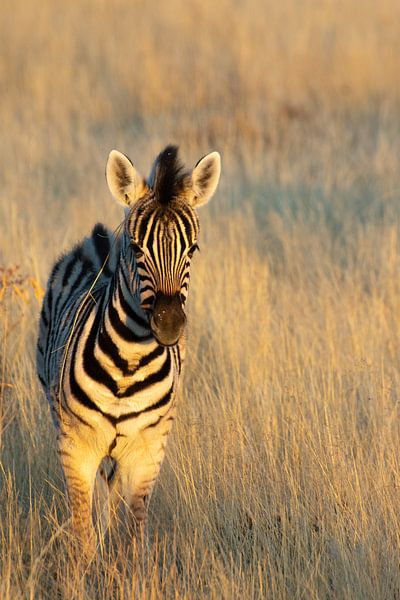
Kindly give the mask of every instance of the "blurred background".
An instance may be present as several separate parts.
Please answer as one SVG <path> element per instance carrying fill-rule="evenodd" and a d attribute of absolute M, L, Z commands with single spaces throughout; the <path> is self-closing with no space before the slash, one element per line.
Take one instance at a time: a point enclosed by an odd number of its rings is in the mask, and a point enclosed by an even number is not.
<path fill-rule="evenodd" d="M 135 590 L 144 598 L 396 598 L 400 595 L 399 407 L 398 400 L 400 341 L 399 226 L 400 209 L 400 3 L 396 0 L 220 0 L 148 2 L 141 0 L 2 0 L 0 39 L 0 598 L 130 598 Z M 40 301 L 52 262 L 100 221 L 114 229 L 124 216 L 107 191 L 104 173 L 108 152 L 114 147 L 128 155 L 145 176 L 155 156 L 167 143 L 177 143 L 188 168 L 209 151 L 218 150 L 222 156 L 222 180 L 214 200 L 200 212 L 202 251 L 193 264 L 187 363 L 178 420 L 151 507 L 151 570 L 139 573 L 135 560 L 99 562 L 84 581 L 69 566 L 64 487 L 55 451 L 54 433 L 35 371 L 35 342 Z"/>
<path fill-rule="evenodd" d="M 218 201 L 220 208 L 244 203 L 248 198 L 265 209 L 272 200 L 266 192 L 268 186 L 297 196 L 341 190 L 364 196 L 360 204 L 368 203 L 370 195 L 389 196 L 398 188 L 399 124 L 399 33 L 400 7 L 396 0 L 366 0 L 244 1 L 222 0 L 218 3 L 172 0 L 158 4 L 136 0 L 60 2 L 50 0 L 15 2 L 3 1 L 3 14 L 0 25 L 1 139 L 1 162 L 2 214 L 2 223 L 10 222 L 10 204 L 23 207 L 23 213 L 34 219 L 40 210 L 52 218 L 62 218 L 63 228 L 71 227 L 71 212 L 95 202 L 98 216 L 109 199 L 102 176 L 109 149 L 116 147 L 127 154 L 145 175 L 155 155 L 169 142 L 178 143 L 189 165 L 211 149 L 217 148 L 223 155 L 224 175 Z M 280 206 L 288 200 L 279 197 Z"/>

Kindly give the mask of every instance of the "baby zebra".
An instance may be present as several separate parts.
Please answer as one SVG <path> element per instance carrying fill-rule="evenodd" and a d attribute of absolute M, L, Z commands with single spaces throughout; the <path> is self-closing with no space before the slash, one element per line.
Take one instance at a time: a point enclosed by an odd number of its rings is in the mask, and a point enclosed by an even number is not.
<path fill-rule="evenodd" d="M 41 313 L 37 355 L 38 374 L 50 404 L 58 435 L 58 449 L 65 476 L 74 530 L 83 547 L 93 551 L 95 540 L 92 513 L 94 485 L 100 464 L 106 456 L 113 466 L 108 478 L 111 505 L 117 505 L 120 499 L 129 507 L 135 527 L 141 530 L 146 520 L 149 499 L 164 456 L 166 443 L 174 417 L 177 386 L 185 354 L 184 333 L 186 318 L 184 310 L 188 292 L 191 257 L 197 248 L 199 226 L 195 208 L 207 203 L 216 190 L 220 175 L 220 154 L 212 152 L 200 160 L 191 173 L 184 170 L 176 146 L 168 146 L 155 160 L 149 179 L 144 180 L 127 157 L 116 150 L 111 151 L 106 168 L 106 177 L 111 193 L 126 208 L 122 234 L 117 238 L 100 223 L 95 226 L 91 235 L 58 260 L 50 275 Z"/>

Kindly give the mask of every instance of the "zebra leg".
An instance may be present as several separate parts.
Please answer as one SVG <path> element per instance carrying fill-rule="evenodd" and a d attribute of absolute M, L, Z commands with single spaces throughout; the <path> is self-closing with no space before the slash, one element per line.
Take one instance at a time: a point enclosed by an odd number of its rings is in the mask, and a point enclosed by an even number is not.
<path fill-rule="evenodd" d="M 95 451 L 96 447 L 84 444 L 79 439 L 77 435 L 72 437 L 63 435 L 59 443 L 59 453 L 64 472 L 72 519 L 72 528 L 81 548 L 88 558 L 92 556 L 96 547 L 96 538 L 92 518 L 93 496 L 96 475 L 101 459 L 101 455 Z"/>
<path fill-rule="evenodd" d="M 170 423 L 166 428 L 162 426 L 158 432 L 155 428 L 143 430 L 133 438 L 124 438 L 122 443 L 116 447 L 113 455 L 117 461 L 117 467 L 118 489 L 128 517 L 128 526 L 134 535 L 140 538 L 145 537 L 148 507 L 155 481 L 158 475 L 165 452 L 166 436 L 170 428 Z"/>

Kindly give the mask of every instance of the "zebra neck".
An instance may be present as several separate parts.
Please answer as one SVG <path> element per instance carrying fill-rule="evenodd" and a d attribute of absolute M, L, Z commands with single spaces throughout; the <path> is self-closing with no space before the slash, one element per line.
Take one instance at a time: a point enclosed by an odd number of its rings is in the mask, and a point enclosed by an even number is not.
<path fill-rule="evenodd" d="M 138 279 L 136 273 L 127 262 L 121 259 L 110 284 L 103 312 L 103 326 L 107 329 L 111 329 L 120 340 L 129 343 L 147 343 L 153 338 L 146 314 L 141 308 L 140 303 L 138 289 Z"/>

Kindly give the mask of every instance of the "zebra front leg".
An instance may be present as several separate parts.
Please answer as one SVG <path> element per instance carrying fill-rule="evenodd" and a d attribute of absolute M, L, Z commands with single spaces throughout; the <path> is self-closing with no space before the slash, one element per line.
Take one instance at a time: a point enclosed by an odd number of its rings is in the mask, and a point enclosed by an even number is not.
<path fill-rule="evenodd" d="M 140 560 L 143 568 L 148 558 L 149 552 L 147 533 L 147 527 L 148 507 L 155 479 L 159 471 L 159 467 L 150 475 L 139 477 L 137 466 L 126 461 L 122 461 L 118 463 L 118 470 L 116 478 L 111 488 L 110 499 L 111 503 L 115 510 L 114 515 L 117 525 L 116 529 L 117 539 L 121 540 L 127 539 L 128 543 L 132 545 L 133 556 Z"/>
<path fill-rule="evenodd" d="M 143 541 L 146 536 L 146 527 L 149 501 L 165 454 L 166 439 L 172 424 L 172 419 L 169 415 L 168 418 L 159 423 L 157 428 L 152 426 L 144 429 L 132 437 L 119 438 L 119 442 L 113 452 L 113 456 L 117 462 L 117 468 L 118 490 L 120 494 L 127 528 L 137 538 Z"/>
<path fill-rule="evenodd" d="M 101 459 L 98 453 L 94 452 L 93 448 L 82 444 L 78 438 L 64 435 L 60 437 L 59 452 L 65 478 L 71 515 L 72 529 L 80 548 L 88 559 L 92 558 L 96 548 L 96 537 L 92 517 L 93 497 L 95 478 Z"/>

